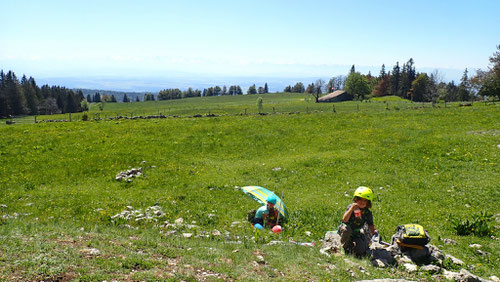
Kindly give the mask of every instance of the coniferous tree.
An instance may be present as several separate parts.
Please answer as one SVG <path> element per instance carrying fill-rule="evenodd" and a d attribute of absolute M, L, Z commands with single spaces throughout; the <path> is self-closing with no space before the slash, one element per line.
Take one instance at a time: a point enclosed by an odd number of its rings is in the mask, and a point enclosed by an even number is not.
<path fill-rule="evenodd" d="M 28 110 L 28 114 L 32 115 L 36 115 L 38 112 L 38 100 L 36 94 L 36 89 L 34 88 L 32 83 L 27 79 L 25 75 L 23 75 L 21 82 L 21 86 L 25 97 L 26 99 L 26 103 Z"/>
<path fill-rule="evenodd" d="M 3 71 L 4 70 L 0 70 L 0 117 L 4 117 L 8 116 L 9 108 L 7 96 L 5 90 L 5 75 Z"/>
<path fill-rule="evenodd" d="M 93 102 L 97 103 L 101 102 L 101 97 L 100 93 L 96 92 L 98 93 L 95 93 L 93 100 Z"/>
<path fill-rule="evenodd" d="M 400 71 L 399 62 L 397 62 L 393 69 L 391 73 L 390 86 L 390 94 L 392 95 L 396 95 L 400 96 L 398 94 L 400 75 Z"/>
<path fill-rule="evenodd" d="M 471 99 L 470 94 L 470 82 L 468 76 L 468 72 L 467 68 L 466 68 L 461 79 L 460 86 L 459 84 L 457 95 L 459 96 L 457 97 L 459 101 L 468 101 Z"/>
<path fill-rule="evenodd" d="M 387 73 L 386 75 L 385 66 L 385 64 L 383 64 L 381 68 L 380 73 L 378 79 L 381 80 L 386 77 Z"/>
<path fill-rule="evenodd" d="M 215 86 L 214 89 L 214 96 L 220 96 L 222 91 L 221 87 L 217 86 Z"/>
<path fill-rule="evenodd" d="M 305 88 L 302 82 L 299 82 L 295 84 L 293 88 L 292 87 L 290 92 L 297 93 L 303 93 L 305 92 Z"/>
<path fill-rule="evenodd" d="M 23 115 L 27 113 L 26 100 L 23 93 L 18 80 L 15 74 L 11 71 L 9 71 L 6 76 L 6 82 L 4 91 L 6 91 L 6 95 L 8 100 L 8 104 L 10 107 L 8 115 Z"/>
<path fill-rule="evenodd" d="M 140 102 L 140 100 L 138 96 L 136 96 L 136 100 L 134 101 L 139 102 Z"/>
<path fill-rule="evenodd" d="M 86 100 L 87 98 L 87 102 L 90 103 L 92 102 L 92 98 L 91 98 L 90 94 L 88 94 Z"/>
<path fill-rule="evenodd" d="M 355 66 L 354 64 L 353 64 L 350 70 L 350 74 L 354 73 L 355 71 L 356 73 Z"/>
<path fill-rule="evenodd" d="M 63 112 L 70 113 L 77 112 L 78 108 L 76 101 L 76 98 L 74 92 L 71 90 L 70 89 L 66 96 L 65 111 Z"/>
<path fill-rule="evenodd" d="M 126 103 L 130 102 L 130 101 L 127 95 L 125 94 L 124 93 L 123 102 Z"/>
<path fill-rule="evenodd" d="M 269 93 L 269 91 L 268 86 L 267 81 L 264 86 L 264 92 L 265 94 Z"/>
<path fill-rule="evenodd" d="M 402 97 L 403 98 L 407 98 L 408 96 L 408 91 L 410 90 L 409 83 L 410 79 L 408 69 L 408 67 L 406 63 L 404 63 L 402 67 L 399 83 L 398 88 L 398 96 Z"/>
<path fill-rule="evenodd" d="M 252 85 L 252 87 L 251 85 L 247 91 L 247 94 L 257 94 L 257 92 L 255 84 Z"/>
<path fill-rule="evenodd" d="M 62 113 L 66 113 L 65 108 L 66 110 L 65 103 L 63 96 L 59 93 L 57 93 L 56 96 L 56 103 L 57 107 L 61 112 Z"/>

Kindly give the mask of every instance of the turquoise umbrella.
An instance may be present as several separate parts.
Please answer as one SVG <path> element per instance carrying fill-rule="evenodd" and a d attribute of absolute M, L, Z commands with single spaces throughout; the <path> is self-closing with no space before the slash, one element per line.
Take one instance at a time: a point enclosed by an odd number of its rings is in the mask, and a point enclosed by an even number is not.
<path fill-rule="evenodd" d="M 277 198 L 277 202 L 275 206 L 278 210 L 280 213 L 282 217 L 287 218 L 288 216 L 288 212 L 286 207 L 282 200 L 273 192 L 263 187 L 257 186 L 245 186 L 240 189 L 246 194 L 263 205 L 265 205 L 267 197 L 273 195 Z"/>

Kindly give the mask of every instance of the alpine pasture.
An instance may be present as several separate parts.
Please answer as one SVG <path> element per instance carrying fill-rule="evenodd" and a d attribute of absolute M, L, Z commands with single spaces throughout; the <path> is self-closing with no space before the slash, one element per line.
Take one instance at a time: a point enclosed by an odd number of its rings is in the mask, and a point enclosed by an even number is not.
<path fill-rule="evenodd" d="M 182 99 L 175 101 L 106 104 L 102 112 L 93 104 L 88 121 L 75 114 L 69 122 L 0 125 L 0 280 L 157 280 L 162 279 L 185 280 L 217 279 L 260 280 L 271 278 L 287 280 L 342 280 L 384 278 L 432 279 L 429 273 L 421 271 L 409 274 L 399 268 L 374 268 L 367 259 L 339 256 L 326 257 L 318 252 L 325 232 L 336 229 L 356 187 L 363 185 L 373 188 L 376 197 L 372 209 L 376 227 L 386 242 L 400 224 L 419 223 L 427 229 L 435 246 L 465 262 L 469 271 L 484 278 L 500 273 L 499 213 L 500 209 L 500 104 L 475 103 L 463 108 L 456 103 L 432 105 L 417 104 L 398 99 L 318 104 L 301 94 L 274 94 Z M 283 195 L 291 216 L 282 233 L 255 232 L 246 221 L 247 212 L 259 204 L 242 193 L 237 187 L 258 184 Z M 490 236 L 458 235 L 453 222 L 469 220 L 482 212 L 491 215 Z M 143 211 L 156 204 L 164 212 L 152 220 L 129 220 L 113 217 L 128 208 Z M 142 166 L 143 174 L 130 182 L 114 180 L 120 171 Z M 108 119 L 118 116 L 156 115 L 160 113 L 168 117 L 152 119 Z M 267 243 L 292 239 L 299 242 L 315 242 L 317 247 Z M 263 97 L 263 115 L 258 114 L 256 99 Z M 485 255 L 468 245 L 478 243 Z M 446 245 L 443 239 L 454 239 L 457 245 Z M 42 116 L 38 121 L 66 117 Z"/>

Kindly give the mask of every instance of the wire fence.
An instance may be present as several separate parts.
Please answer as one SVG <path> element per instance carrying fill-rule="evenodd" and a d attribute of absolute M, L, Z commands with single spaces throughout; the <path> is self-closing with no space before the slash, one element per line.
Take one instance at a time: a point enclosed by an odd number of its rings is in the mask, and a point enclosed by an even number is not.
<path fill-rule="evenodd" d="M 150 109 L 114 112 L 109 111 L 72 113 L 40 116 L 22 116 L 5 119 L 0 119 L 0 125 L 25 124 L 30 124 L 54 122 L 92 121 L 103 120 L 121 120 L 176 118 L 192 118 L 226 116 L 242 116 L 261 115 L 284 114 L 298 114 L 323 113 L 328 112 L 337 114 L 357 112 L 370 112 L 395 111 L 417 109 L 433 109 L 475 106 L 485 106 L 498 105 L 498 103 L 490 102 L 460 103 L 438 103 L 440 104 L 426 103 L 392 102 L 380 102 L 336 103 L 322 104 L 313 103 L 302 106 L 292 105 L 267 105 L 262 111 L 254 107 L 239 107 L 216 106 L 202 109 L 200 108 L 185 108 L 181 107 L 177 108 Z"/>

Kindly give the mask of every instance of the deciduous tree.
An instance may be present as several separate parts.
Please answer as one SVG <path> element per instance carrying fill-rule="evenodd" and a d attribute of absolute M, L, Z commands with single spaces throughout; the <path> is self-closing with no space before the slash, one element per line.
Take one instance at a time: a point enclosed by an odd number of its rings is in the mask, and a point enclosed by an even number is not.
<path fill-rule="evenodd" d="M 345 89 L 348 93 L 352 95 L 358 100 L 362 100 L 364 99 L 366 95 L 370 94 L 370 90 L 367 79 L 364 76 L 357 72 L 354 72 L 349 75 L 346 80 L 345 85 Z"/>

